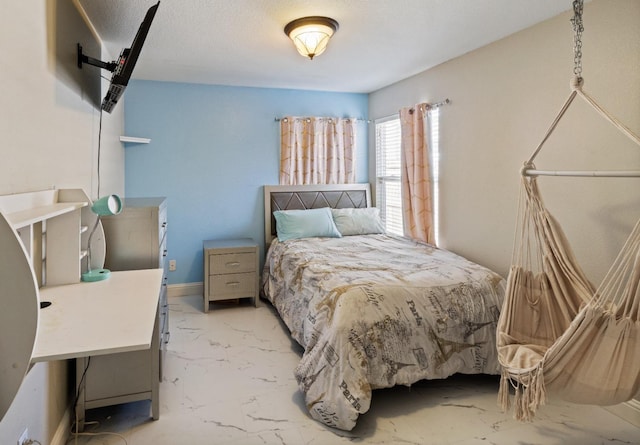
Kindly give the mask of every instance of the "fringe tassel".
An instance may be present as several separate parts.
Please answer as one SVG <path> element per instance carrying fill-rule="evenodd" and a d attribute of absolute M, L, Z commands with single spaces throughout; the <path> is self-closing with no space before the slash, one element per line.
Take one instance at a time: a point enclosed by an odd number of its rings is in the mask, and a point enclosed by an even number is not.
<path fill-rule="evenodd" d="M 522 385 L 518 381 L 515 389 L 514 404 L 514 418 L 517 420 L 523 420 L 524 413 L 523 412 L 521 387 Z"/>
<path fill-rule="evenodd" d="M 521 394 L 519 402 L 520 406 L 519 411 L 515 416 L 517 420 L 526 421 L 528 422 L 534 419 L 538 406 L 546 404 L 546 389 L 544 383 L 544 374 L 541 366 L 529 372 L 526 386 L 522 384 Z"/>
<path fill-rule="evenodd" d="M 536 386 L 534 382 L 537 380 L 537 372 L 533 371 L 529 374 L 529 384 L 524 388 L 522 400 L 523 410 L 524 414 L 524 418 L 527 422 L 531 422 L 535 416 L 537 407 L 536 403 L 536 399 L 535 388 Z"/>
<path fill-rule="evenodd" d="M 514 401 L 514 418 L 519 421 L 533 421 L 538 407 L 546 403 L 546 388 L 544 382 L 544 374 L 541 366 L 529 372 L 526 376 L 522 376 L 511 378 L 510 374 L 504 368 L 501 374 L 501 379 L 498 396 L 498 403 L 504 413 L 510 409 L 510 402 L 509 385 L 513 386 L 515 390 Z"/>
<path fill-rule="evenodd" d="M 534 382 L 532 382 L 534 390 L 534 398 L 533 402 L 535 405 L 534 410 L 534 414 L 539 406 L 546 404 L 546 388 L 544 378 L 543 366 L 541 364 L 535 371 Z"/>
<path fill-rule="evenodd" d="M 501 373 L 501 377 L 498 396 L 498 405 L 502 410 L 503 412 L 507 412 L 510 407 L 509 388 L 511 383 L 509 375 L 507 371 L 503 368 Z"/>

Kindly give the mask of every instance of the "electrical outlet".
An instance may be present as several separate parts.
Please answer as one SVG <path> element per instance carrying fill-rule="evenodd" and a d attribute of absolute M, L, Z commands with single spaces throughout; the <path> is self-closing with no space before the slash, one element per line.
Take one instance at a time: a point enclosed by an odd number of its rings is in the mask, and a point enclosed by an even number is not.
<path fill-rule="evenodd" d="M 23 432 L 17 442 L 18 445 L 25 445 L 28 443 L 29 439 L 28 428 L 25 428 Z"/>
<path fill-rule="evenodd" d="M 177 266 L 176 265 L 176 260 L 170 260 L 169 263 L 169 271 L 175 271 Z"/>

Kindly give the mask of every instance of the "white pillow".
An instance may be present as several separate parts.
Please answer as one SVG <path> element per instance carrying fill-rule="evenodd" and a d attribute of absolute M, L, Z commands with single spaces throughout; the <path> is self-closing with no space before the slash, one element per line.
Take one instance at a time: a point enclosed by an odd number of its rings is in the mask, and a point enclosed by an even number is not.
<path fill-rule="evenodd" d="M 334 222 L 331 211 L 328 207 L 324 208 L 303 210 L 293 210 L 277 211 L 273 212 L 276 222 L 276 229 L 279 242 L 291 239 L 314 237 L 341 237 L 341 233 L 338 230 Z"/>
<path fill-rule="evenodd" d="M 374 207 L 367 208 L 355 208 L 331 209 L 334 221 L 340 233 L 344 236 L 354 235 L 375 234 L 385 233 L 384 227 L 380 219 L 379 213 L 379 209 Z"/>

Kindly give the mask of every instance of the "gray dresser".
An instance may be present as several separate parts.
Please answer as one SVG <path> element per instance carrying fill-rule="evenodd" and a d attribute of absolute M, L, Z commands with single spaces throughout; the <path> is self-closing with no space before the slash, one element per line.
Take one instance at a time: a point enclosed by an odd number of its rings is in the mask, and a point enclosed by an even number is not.
<path fill-rule="evenodd" d="M 169 316 L 167 300 L 167 277 L 168 261 L 166 261 L 167 251 L 167 210 L 166 197 L 151 197 L 149 198 L 124 198 L 123 203 L 123 211 L 118 215 L 103 217 L 102 222 L 105 234 L 106 244 L 105 268 L 115 271 L 160 268 L 164 270 L 162 285 L 159 302 L 159 320 L 158 318 L 160 356 L 159 370 L 160 380 L 162 380 L 162 371 L 166 346 L 169 340 Z"/>

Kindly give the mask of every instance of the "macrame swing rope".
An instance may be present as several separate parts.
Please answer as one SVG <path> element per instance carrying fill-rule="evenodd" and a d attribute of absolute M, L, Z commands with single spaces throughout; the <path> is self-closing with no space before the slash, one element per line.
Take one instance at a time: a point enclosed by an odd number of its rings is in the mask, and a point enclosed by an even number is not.
<path fill-rule="evenodd" d="M 530 159 L 525 163 L 522 172 L 518 224 L 516 228 L 512 261 L 508 277 L 505 299 L 498 323 L 497 335 L 498 357 L 503 369 L 498 401 L 505 411 L 510 405 L 510 387 L 514 388 L 514 417 L 520 420 L 532 420 L 539 406 L 545 404 L 547 392 L 573 403 L 611 405 L 632 399 L 640 390 L 640 220 L 636 225 L 599 287 L 595 289 L 583 273 L 559 224 L 545 207 L 537 183 L 538 173 L 532 162 L 576 96 L 580 95 L 604 117 L 640 146 L 640 138 L 603 109 L 582 90 L 581 64 L 582 0 L 575 0 L 574 4 L 575 58 L 574 80 L 571 94 Z M 640 176 L 631 174 L 611 174 L 605 176 Z M 588 176 L 584 174 L 567 174 L 571 176 Z"/>
<path fill-rule="evenodd" d="M 572 91 L 568 98 L 529 160 L 524 163 L 521 173 L 526 176 L 550 175 L 557 176 L 597 176 L 620 177 L 640 177 L 640 171 L 630 170 L 607 171 L 557 172 L 541 171 L 536 169 L 534 161 L 544 145 L 555 129 L 559 122 L 573 102 L 576 96 L 580 96 L 590 105 L 603 117 L 636 144 L 640 146 L 640 136 L 637 135 L 615 117 L 596 102 L 587 92 L 583 90 L 584 80 L 582 77 L 575 77 L 571 79 L 570 86 Z"/>
<path fill-rule="evenodd" d="M 640 171 L 622 171 L 554 172 L 536 170 L 533 162 L 545 143 L 554 131 L 557 125 L 573 102 L 576 96 L 580 96 L 602 116 L 635 143 L 640 146 L 640 137 L 632 131 L 610 113 L 597 103 L 593 97 L 583 90 L 584 80 L 582 76 L 582 35 L 584 28 L 582 19 L 583 9 L 583 0 L 573 0 L 574 16 L 571 20 L 574 32 L 574 76 L 570 82 L 571 93 L 529 160 L 524 163 L 521 173 L 526 176 L 550 175 L 557 176 L 598 176 L 621 177 L 640 177 Z"/>

